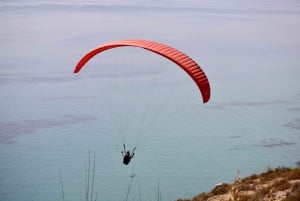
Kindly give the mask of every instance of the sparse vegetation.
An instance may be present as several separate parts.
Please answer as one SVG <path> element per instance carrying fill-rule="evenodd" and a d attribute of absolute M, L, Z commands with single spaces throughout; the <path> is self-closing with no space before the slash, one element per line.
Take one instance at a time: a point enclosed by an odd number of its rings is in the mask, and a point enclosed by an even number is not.
<path fill-rule="evenodd" d="M 207 193 L 203 193 L 190 199 L 180 199 L 176 201 L 244 201 L 259 201 L 263 200 L 278 201 L 300 201 L 300 168 L 294 168 L 280 167 L 275 169 L 269 168 L 267 171 L 260 174 L 254 174 L 248 177 L 241 179 L 235 180 L 234 184 L 225 184 L 227 183 L 218 184 L 212 191 Z"/>
<path fill-rule="evenodd" d="M 240 179 L 235 178 L 233 184 L 221 183 L 217 184 L 210 192 L 204 192 L 190 199 L 179 199 L 176 201 L 265 201 L 300 201 L 300 167 L 294 168 L 281 167 L 276 169 L 269 168 L 267 171 L 260 174 L 256 174 Z M 88 160 L 85 175 L 85 194 L 84 201 L 97 201 L 97 194 L 94 190 L 95 172 L 95 152 L 91 158 L 91 153 L 89 150 Z M 162 197 L 160 189 L 160 185 L 158 180 L 156 196 L 156 201 L 161 201 Z M 59 171 L 60 182 L 61 186 L 62 200 L 65 200 L 63 183 L 61 175 Z M 126 197 L 124 200 L 127 201 L 132 181 L 134 174 L 131 178 Z M 141 200 L 140 196 L 139 200 Z"/>
<path fill-rule="evenodd" d="M 227 190 L 230 190 L 231 186 L 229 184 L 223 183 L 221 184 L 216 186 L 211 192 L 212 195 L 221 195 L 229 191 Z"/>

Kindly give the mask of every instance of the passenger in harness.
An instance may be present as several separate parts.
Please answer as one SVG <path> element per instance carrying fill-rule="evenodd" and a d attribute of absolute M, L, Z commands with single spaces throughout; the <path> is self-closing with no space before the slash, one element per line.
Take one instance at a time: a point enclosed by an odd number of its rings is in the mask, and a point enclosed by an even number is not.
<path fill-rule="evenodd" d="M 134 147 L 132 153 L 130 153 L 130 150 L 127 150 L 126 152 L 125 144 L 123 144 L 123 146 L 124 150 L 121 151 L 123 158 L 123 164 L 127 165 L 129 164 L 131 160 L 134 156 L 135 153 L 134 152 L 136 148 L 137 147 Z"/>

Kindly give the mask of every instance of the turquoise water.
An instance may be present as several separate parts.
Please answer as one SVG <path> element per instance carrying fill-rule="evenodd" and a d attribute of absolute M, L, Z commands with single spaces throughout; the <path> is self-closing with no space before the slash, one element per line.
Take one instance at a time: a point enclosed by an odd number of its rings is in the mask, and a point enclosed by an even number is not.
<path fill-rule="evenodd" d="M 300 104 L 299 65 L 299 6 L 297 2 L 290 1 L 283 3 L 277 1 L 257 2 L 246 2 L 248 10 L 243 4 L 233 1 L 226 5 L 206 2 L 202 4 L 190 1 L 191 6 L 184 5 L 179 1 L 170 7 L 167 3 L 150 4 L 134 2 L 122 5 L 116 1 L 111 3 L 97 3 L 89 1 L 84 5 L 77 1 L 45 2 L 40 3 L 12 1 L 0 3 L 1 22 L 0 38 L 1 42 L 0 81 L 1 102 L 0 131 L 0 200 L 64 200 L 81 200 L 85 200 L 86 176 L 90 149 L 92 159 L 95 152 L 95 173 L 94 192 L 99 200 L 125 200 L 130 186 L 128 200 L 157 200 L 157 195 L 161 194 L 163 200 L 191 197 L 201 192 L 210 190 L 218 182 L 233 182 L 236 168 L 240 170 L 242 176 L 265 170 L 269 167 L 286 166 L 294 167 L 299 159 L 300 144 L 299 119 Z M 94 58 L 80 74 L 72 74 L 73 68 L 80 57 L 88 50 L 107 41 L 134 37 L 155 40 L 169 44 L 184 51 L 202 66 L 211 83 L 212 95 L 210 102 L 203 105 L 197 88 L 187 75 L 171 62 L 143 50 L 132 48 L 115 49 Z M 136 155 L 128 167 L 122 166 L 121 149 L 123 142 L 130 148 L 137 146 Z"/>

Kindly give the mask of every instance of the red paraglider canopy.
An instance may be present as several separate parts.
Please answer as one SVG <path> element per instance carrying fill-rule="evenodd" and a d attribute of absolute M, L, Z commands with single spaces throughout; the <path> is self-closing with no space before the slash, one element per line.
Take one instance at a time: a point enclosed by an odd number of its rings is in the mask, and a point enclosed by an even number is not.
<path fill-rule="evenodd" d="M 100 46 L 92 50 L 85 55 L 81 59 L 76 66 L 73 73 L 78 73 L 91 58 L 100 53 L 109 49 L 125 46 L 130 46 L 142 48 L 151 51 L 164 57 L 172 61 L 182 68 L 196 83 L 202 95 L 203 101 L 205 103 L 209 101 L 210 97 L 210 87 L 209 82 L 205 74 L 198 64 L 194 61 L 188 56 L 184 53 L 174 48 L 167 45 L 152 41 L 147 40 L 133 39 L 126 40 L 120 40 L 107 43 Z"/>

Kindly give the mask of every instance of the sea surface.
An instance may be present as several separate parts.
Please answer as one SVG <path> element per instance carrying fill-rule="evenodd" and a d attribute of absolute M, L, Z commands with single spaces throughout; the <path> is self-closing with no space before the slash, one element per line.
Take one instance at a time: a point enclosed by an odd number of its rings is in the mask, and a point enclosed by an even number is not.
<path fill-rule="evenodd" d="M 274 167 L 283 166 L 295 167 L 300 158 L 300 39 L 300 5 L 298 1 L 265 0 L 261 1 L 170 1 L 74 1 L 29 1 L 14 0 L 0 2 L 0 95 L 0 201 L 103 200 L 107 201 L 126 200 L 175 200 L 181 198 L 190 198 L 202 192 L 211 190 L 218 182 L 232 182 L 236 176 L 242 177 Z M 96 56 L 77 74 L 73 74 L 73 69 L 81 57 L 90 50 L 106 42 L 129 38 L 136 38 L 152 40 L 167 44 L 184 52 L 199 64 L 208 77 L 211 87 L 211 100 L 203 105 L 200 92 L 190 77 L 175 64 L 158 55 L 139 48 L 125 47 L 110 50 Z M 128 166 L 123 165 L 121 153 L 123 144 L 129 149 L 136 147 L 135 156 Z"/>

